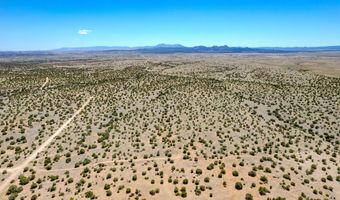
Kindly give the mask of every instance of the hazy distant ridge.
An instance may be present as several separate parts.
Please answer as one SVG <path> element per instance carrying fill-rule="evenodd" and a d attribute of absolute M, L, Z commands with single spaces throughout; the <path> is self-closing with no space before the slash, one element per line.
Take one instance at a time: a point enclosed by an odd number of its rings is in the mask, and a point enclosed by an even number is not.
<path fill-rule="evenodd" d="M 62 53 L 71 53 L 94 52 L 124 52 L 147 53 L 281 53 L 304 52 L 321 52 L 340 51 L 340 46 L 332 46 L 310 47 L 258 47 L 254 48 L 246 47 L 230 47 L 226 45 L 220 46 L 202 46 L 187 47 L 180 44 L 160 44 L 153 46 L 141 46 L 137 47 L 119 46 L 103 46 L 81 47 L 68 47 L 51 50 L 33 51 L 0 51 L 0 56 L 4 57 L 21 56 L 30 56 L 34 55 L 39 56 L 44 56 Z"/>
<path fill-rule="evenodd" d="M 301 52 L 310 52 L 327 51 L 340 51 L 340 46 L 323 46 L 319 47 L 259 47 L 258 49 L 278 50 L 286 51 Z"/>
<path fill-rule="evenodd" d="M 267 53 L 290 52 L 307 52 L 330 51 L 340 51 L 340 46 L 335 46 L 313 47 L 258 47 L 254 48 L 244 47 L 230 47 L 226 45 L 220 46 L 213 46 L 209 47 L 205 46 L 201 46 L 187 47 L 180 44 L 157 44 L 159 45 L 151 46 L 130 47 L 124 46 L 102 46 L 86 47 L 64 48 L 56 49 L 51 51 L 60 52 L 64 52 L 87 51 L 132 51 L 144 53 L 205 53 Z"/>

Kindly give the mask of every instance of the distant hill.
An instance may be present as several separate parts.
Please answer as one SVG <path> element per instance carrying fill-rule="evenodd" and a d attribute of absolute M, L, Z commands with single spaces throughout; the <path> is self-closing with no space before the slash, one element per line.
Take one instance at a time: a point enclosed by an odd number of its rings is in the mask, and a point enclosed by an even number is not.
<path fill-rule="evenodd" d="M 151 47 L 154 48 L 183 48 L 186 47 L 180 44 L 158 44 L 158 45 Z"/>
<path fill-rule="evenodd" d="M 69 52 L 86 51 L 102 51 L 119 50 L 135 50 L 136 48 L 136 47 L 118 46 L 95 46 L 91 47 L 66 47 L 58 49 L 55 49 L 51 51 L 58 52 Z"/>
<path fill-rule="evenodd" d="M 104 46 L 82 47 L 69 47 L 45 51 L 0 51 L 0 57 L 23 56 L 35 55 L 38 56 L 43 56 L 62 53 L 70 53 L 93 52 L 124 52 L 147 53 L 281 53 L 304 52 L 321 52 L 340 51 L 340 46 L 309 47 L 258 47 L 254 48 L 244 47 L 230 47 L 226 45 L 220 46 L 201 46 L 187 47 L 180 44 L 160 44 L 153 46 L 141 46 L 137 47 L 119 46 Z"/>
<path fill-rule="evenodd" d="M 157 44 L 159 45 L 151 46 L 128 47 L 126 46 L 102 46 L 88 47 L 64 48 L 52 50 L 58 52 L 66 52 L 89 51 L 130 51 L 144 53 L 279 53 L 302 52 L 310 52 L 333 51 L 340 51 L 340 46 L 311 47 L 258 47 L 254 48 L 244 47 L 230 47 L 226 45 L 220 46 L 213 46 L 209 47 L 205 46 L 201 46 L 187 47 L 180 44 Z"/>
<path fill-rule="evenodd" d="M 340 46 L 323 46 L 319 47 L 259 47 L 258 49 L 275 50 L 285 51 L 298 52 L 312 52 L 329 51 L 340 51 Z"/>
<path fill-rule="evenodd" d="M 257 47 L 253 48 L 245 47 L 230 47 L 226 45 L 222 46 L 210 46 L 212 47 L 202 46 L 186 47 L 182 45 L 177 44 L 171 45 L 160 44 L 155 46 L 146 48 L 140 47 L 135 49 L 135 51 L 146 53 L 203 53 L 279 53 L 302 52 L 315 52 L 336 51 L 340 51 L 340 46 L 335 46 L 313 47 Z"/>
<path fill-rule="evenodd" d="M 279 52 L 284 52 L 280 50 L 261 49 L 242 47 L 230 47 L 226 45 L 222 46 L 214 46 L 210 47 L 202 46 L 187 47 L 180 45 L 182 46 L 161 46 L 157 45 L 152 48 L 141 48 L 136 50 L 136 51 L 144 53 L 252 53 L 252 52 L 256 53 L 256 52 L 260 53 Z"/>

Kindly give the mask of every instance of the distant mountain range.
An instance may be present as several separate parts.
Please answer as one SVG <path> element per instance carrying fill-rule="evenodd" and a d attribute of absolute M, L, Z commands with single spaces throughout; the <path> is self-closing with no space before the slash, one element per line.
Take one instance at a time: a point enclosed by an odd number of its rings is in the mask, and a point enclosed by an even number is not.
<path fill-rule="evenodd" d="M 310 47 L 257 47 L 253 48 L 245 47 L 230 47 L 226 45 L 220 46 L 201 46 L 187 47 L 180 44 L 159 44 L 154 46 L 141 46 L 137 47 L 119 46 L 104 46 L 82 47 L 63 48 L 51 50 L 41 51 L 0 51 L 0 56 L 4 57 L 13 56 L 28 56 L 32 55 L 39 56 L 44 56 L 57 54 L 62 53 L 71 53 L 94 52 L 123 52 L 146 53 L 281 53 L 304 52 L 325 52 L 340 51 L 340 46 L 332 46 Z"/>
<path fill-rule="evenodd" d="M 185 48 L 185 46 L 178 44 L 159 44 L 155 46 L 140 46 L 136 47 L 120 46 L 102 46 L 84 47 L 75 47 L 55 49 L 51 51 L 61 52 L 65 52 L 84 51 L 135 51 L 139 50 L 148 49 L 165 48 L 163 49 L 170 48 Z"/>
<path fill-rule="evenodd" d="M 220 46 L 213 46 L 209 47 L 205 46 L 201 46 L 187 47 L 180 44 L 157 44 L 159 45 L 151 46 L 130 47 L 124 46 L 104 46 L 84 47 L 68 48 L 64 48 L 52 50 L 52 52 L 78 52 L 87 51 L 89 52 L 94 51 L 98 52 L 99 51 L 130 51 L 144 53 L 278 53 L 301 52 L 310 52 L 333 51 L 340 51 L 340 46 L 335 46 L 313 47 L 257 47 L 253 48 L 245 47 L 230 47 L 226 45 Z"/>

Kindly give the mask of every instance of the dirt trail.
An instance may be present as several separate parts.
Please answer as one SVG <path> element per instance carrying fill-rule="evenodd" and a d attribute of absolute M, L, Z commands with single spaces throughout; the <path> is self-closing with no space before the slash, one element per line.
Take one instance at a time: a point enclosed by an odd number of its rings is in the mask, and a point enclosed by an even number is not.
<path fill-rule="evenodd" d="M 41 87 L 40 90 L 41 90 L 45 87 L 49 80 L 48 76 L 47 78 L 46 76 L 46 81 L 44 83 Z"/>
<path fill-rule="evenodd" d="M 94 97 L 90 97 L 82 106 L 82 107 L 77 110 L 72 116 L 72 117 L 67 120 L 55 133 L 51 136 L 40 146 L 18 166 L 11 168 L 6 169 L 7 171 L 11 173 L 0 185 L 0 194 L 2 194 L 6 188 L 7 188 L 11 181 L 15 179 L 22 173 L 24 169 L 29 163 L 35 159 L 38 154 L 44 150 L 44 148 L 50 144 L 56 136 L 58 136 L 68 125 L 89 103 L 93 98 Z"/>

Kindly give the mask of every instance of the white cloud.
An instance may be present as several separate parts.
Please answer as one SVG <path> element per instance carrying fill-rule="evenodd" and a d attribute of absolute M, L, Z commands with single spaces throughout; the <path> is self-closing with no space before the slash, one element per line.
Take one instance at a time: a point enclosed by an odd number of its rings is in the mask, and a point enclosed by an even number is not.
<path fill-rule="evenodd" d="M 81 28 L 78 32 L 78 34 L 82 35 L 86 35 L 90 33 L 91 31 L 92 33 L 92 30 L 82 29 Z"/>

